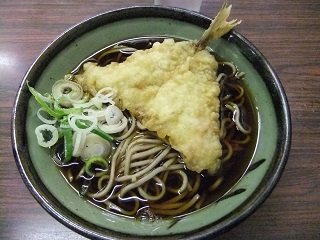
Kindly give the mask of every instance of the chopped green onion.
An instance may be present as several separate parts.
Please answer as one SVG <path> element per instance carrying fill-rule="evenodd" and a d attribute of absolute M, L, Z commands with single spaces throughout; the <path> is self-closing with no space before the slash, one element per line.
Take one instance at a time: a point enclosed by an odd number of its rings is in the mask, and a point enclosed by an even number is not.
<path fill-rule="evenodd" d="M 57 118 L 55 118 L 48 114 L 46 110 L 42 107 L 38 109 L 37 116 L 42 122 L 46 124 L 50 124 L 52 125 L 56 123 L 57 122 Z"/>
<path fill-rule="evenodd" d="M 88 133 L 85 137 L 82 149 L 80 155 L 81 159 L 85 161 L 89 159 L 94 156 L 99 156 L 107 158 L 109 155 L 111 151 L 111 144 L 107 141 L 99 136 L 93 133 Z"/>
<path fill-rule="evenodd" d="M 56 101 L 54 101 L 53 108 L 54 106 L 54 111 L 58 113 L 58 114 L 65 115 L 71 114 L 78 113 L 82 112 L 84 110 L 81 108 L 64 108 L 60 107 L 59 103 L 56 99 Z"/>
<path fill-rule="evenodd" d="M 90 132 L 97 126 L 97 122 L 98 120 L 96 117 L 92 116 L 88 116 L 77 114 L 69 114 L 68 117 L 68 122 L 73 130 L 77 132 L 89 133 Z M 81 122 L 86 122 L 86 124 L 81 124 Z M 79 125 L 79 121 L 81 121 L 80 123 Z"/>
<path fill-rule="evenodd" d="M 82 99 L 83 95 L 83 90 L 81 86 L 77 83 L 68 80 L 62 79 L 57 81 L 56 81 L 52 87 L 52 95 L 54 99 L 58 101 L 61 106 L 68 107 L 72 107 L 73 104 L 72 104 L 74 100 L 78 100 Z"/>
<path fill-rule="evenodd" d="M 32 87 L 28 85 L 29 90 L 31 93 L 35 98 L 38 103 L 42 106 L 47 113 L 53 117 L 58 119 L 62 117 L 64 115 L 59 113 L 58 113 L 49 107 L 47 103 L 42 99 L 42 95 Z"/>
<path fill-rule="evenodd" d="M 113 137 L 102 130 L 98 127 L 90 131 L 93 133 L 108 141 L 108 142 L 112 142 L 113 141 Z M 88 121 L 77 119 L 76 122 L 75 121 L 77 127 L 81 129 L 85 129 L 89 127 L 90 127 L 90 125 L 89 121 Z"/>
<path fill-rule="evenodd" d="M 102 167 L 104 171 L 108 170 L 109 166 L 108 162 L 103 157 L 99 156 L 94 156 L 85 161 L 85 171 L 88 175 L 92 176 L 95 174 L 92 171 L 92 166 L 94 165 L 98 165 Z"/>
<path fill-rule="evenodd" d="M 108 142 L 112 142 L 114 140 L 112 136 L 103 131 L 98 127 L 94 129 L 93 128 L 92 133 L 93 133 L 108 141 Z"/>
<path fill-rule="evenodd" d="M 58 140 L 59 138 L 58 129 L 55 127 L 51 125 L 47 124 L 42 124 L 35 129 L 35 133 L 37 138 L 38 144 L 43 147 L 50 147 L 54 145 Z"/>
<path fill-rule="evenodd" d="M 75 132 L 73 136 L 73 155 L 74 157 L 78 157 L 80 156 L 84 146 L 86 139 L 87 133 L 77 132 Z"/>
<path fill-rule="evenodd" d="M 62 128 L 62 129 L 64 140 L 64 163 L 68 163 L 71 160 L 73 151 L 73 136 L 72 129 L 69 127 L 66 127 Z"/>

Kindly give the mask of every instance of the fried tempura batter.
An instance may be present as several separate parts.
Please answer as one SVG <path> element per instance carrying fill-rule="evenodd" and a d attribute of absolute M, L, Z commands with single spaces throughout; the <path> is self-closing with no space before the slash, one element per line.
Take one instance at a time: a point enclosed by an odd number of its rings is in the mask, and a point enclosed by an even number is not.
<path fill-rule="evenodd" d="M 112 63 L 104 68 L 90 62 L 84 64 L 82 73 L 75 76 L 77 82 L 94 95 L 100 89 L 107 86 L 114 88 L 117 92 L 118 106 L 129 111 L 148 129 L 156 132 L 160 138 L 167 138 L 173 148 L 180 152 L 188 168 L 197 172 L 204 170 L 215 172 L 219 168 L 222 151 L 219 139 L 219 97 L 220 90 L 216 75 L 218 65 L 214 57 L 206 50 L 202 50 L 203 42 L 207 43 L 207 40 L 202 38 L 199 42 L 186 41 L 176 42 L 172 39 L 167 39 L 162 43 L 154 43 L 151 49 L 137 51 L 129 57 L 122 63 Z M 231 9 L 224 6 L 206 33 L 210 38 L 218 36 L 207 32 L 211 29 L 218 31 L 219 37 L 231 29 L 236 23 L 229 24 L 225 21 Z"/>

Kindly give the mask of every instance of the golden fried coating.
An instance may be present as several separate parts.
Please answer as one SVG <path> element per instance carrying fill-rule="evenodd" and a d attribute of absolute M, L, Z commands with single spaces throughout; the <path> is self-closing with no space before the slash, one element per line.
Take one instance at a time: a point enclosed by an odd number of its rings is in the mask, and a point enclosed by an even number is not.
<path fill-rule="evenodd" d="M 221 146 L 219 139 L 219 95 L 220 91 L 219 84 L 216 80 L 216 72 L 218 65 L 214 57 L 206 50 L 197 50 L 194 42 L 188 41 L 176 42 L 172 39 L 167 39 L 162 43 L 155 43 L 151 49 L 137 51 L 129 57 L 122 63 L 113 63 L 105 67 L 100 67 L 93 63 L 86 63 L 81 74 L 75 76 L 77 82 L 94 95 L 100 89 L 107 86 L 114 88 L 117 93 L 117 103 L 123 110 L 128 109 L 148 130 L 157 132 L 159 137 L 168 139 L 172 147 L 181 153 L 188 168 L 199 173 L 204 169 L 214 173 L 220 166 Z"/>
<path fill-rule="evenodd" d="M 114 88 L 117 92 L 117 103 L 123 110 L 128 109 L 148 130 L 157 132 L 159 137 L 168 139 L 172 147 L 181 153 L 188 169 L 198 172 L 206 170 L 212 173 L 216 172 L 220 165 L 220 158 L 222 154 L 222 149 L 219 139 L 219 96 L 220 90 L 216 75 L 218 65 L 214 57 L 205 49 L 209 42 L 222 36 L 242 21 L 235 20 L 227 21 L 232 8 L 225 3 L 201 38 L 197 41 L 190 41 L 176 42 L 172 39 L 168 39 L 161 43 L 155 43 L 151 49 L 137 51 L 122 63 L 113 63 L 105 67 L 99 67 L 92 63 L 85 63 L 81 74 L 76 76 L 76 81 L 82 85 L 86 91 L 90 91 L 93 95 L 102 88 L 108 86 Z"/>

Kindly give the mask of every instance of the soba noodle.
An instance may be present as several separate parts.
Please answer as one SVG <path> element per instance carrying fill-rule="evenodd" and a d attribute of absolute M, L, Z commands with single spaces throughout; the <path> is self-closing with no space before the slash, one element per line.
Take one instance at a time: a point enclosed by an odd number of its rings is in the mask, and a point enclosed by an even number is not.
<path fill-rule="evenodd" d="M 234 174 L 240 164 L 233 166 L 236 156 L 241 158 L 246 157 L 244 153 L 250 143 L 252 136 L 252 116 L 250 112 L 250 104 L 241 80 L 245 74 L 238 71 L 235 65 L 230 62 L 219 61 L 219 80 L 221 84 L 221 113 L 220 120 L 221 124 L 220 137 L 223 147 L 222 166 L 220 171 L 213 176 L 206 173 L 198 173 L 187 170 L 180 154 L 173 149 L 165 139 L 158 138 L 156 134 L 147 130 L 128 112 L 123 112 L 128 121 L 123 132 L 112 135 L 114 139 L 111 152 L 107 160 L 109 166 L 104 168 L 104 164 L 92 164 L 91 168 L 86 170 L 86 164 L 79 158 L 73 156 L 71 163 L 65 164 L 58 161 L 59 168 L 73 187 L 84 197 L 101 208 L 126 216 L 151 220 L 160 217 L 176 217 L 200 209 L 221 197 L 242 175 L 248 163 L 248 160 L 238 159 L 244 167 L 239 170 L 240 174 Z M 124 61 L 135 49 L 131 46 L 116 46 L 100 54 L 96 59 L 101 66 L 114 61 Z M 62 150 L 54 147 L 54 156 L 55 162 Z M 234 179 L 228 182 L 228 178 Z M 151 46 L 150 42 L 147 47 Z"/>

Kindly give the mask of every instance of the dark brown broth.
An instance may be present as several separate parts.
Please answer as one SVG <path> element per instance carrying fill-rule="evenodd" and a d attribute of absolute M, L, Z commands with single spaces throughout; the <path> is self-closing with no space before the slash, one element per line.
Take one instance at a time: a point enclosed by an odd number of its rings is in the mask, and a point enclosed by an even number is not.
<path fill-rule="evenodd" d="M 251 139 L 247 144 L 243 146 L 243 150 L 232 155 L 231 159 L 225 163 L 223 165 L 219 171 L 213 177 L 205 173 L 201 174 L 201 184 L 198 193 L 201 195 L 208 192 L 208 190 L 215 181 L 221 177 L 223 177 L 223 181 L 214 192 L 210 193 L 204 204 L 204 206 L 216 201 L 229 191 L 239 180 L 243 175 L 248 167 L 250 162 L 256 145 L 257 131 L 257 115 L 249 93 L 245 91 L 244 114 L 242 117 L 244 123 L 252 128 L 250 135 Z M 139 49 L 145 49 L 150 48 L 155 41 L 162 41 L 163 38 L 150 39 L 148 38 L 143 38 L 124 42 L 118 45 L 124 45 Z M 75 190 L 79 192 L 83 184 L 83 176 L 78 180 L 70 183 Z M 109 59 L 111 56 L 100 58 L 99 65 L 104 66 L 110 63 Z M 121 62 L 125 60 L 128 54 L 122 54 L 119 57 L 118 53 L 113 53 L 112 57 L 120 59 L 117 61 Z M 73 165 L 71 170 L 74 176 L 81 168 L 81 162 L 77 165 Z M 98 206 L 104 209 L 106 207 L 98 201 L 84 197 L 89 201 Z M 90 59 L 95 58 L 95 59 L 108 49 L 112 48 L 112 46 L 102 50 L 95 54 Z M 167 188 L 172 183 L 172 188 L 177 187 L 173 185 L 180 179 L 171 179 L 167 183 Z M 132 208 L 131 202 L 123 202 L 121 207 L 128 209 Z M 186 170 L 188 177 L 191 179 L 195 178 L 196 174 L 192 171 Z M 241 79 L 235 79 L 236 82 L 246 90 L 246 88 Z M 67 180 L 67 168 L 59 168 Z M 219 71 L 229 71 L 224 68 L 219 68 Z M 170 193 L 163 199 L 165 200 L 170 198 Z M 223 59 L 217 56 L 216 57 L 218 61 L 222 61 Z M 142 207 L 148 205 L 148 203 L 143 203 Z M 241 137 L 240 134 L 236 134 L 235 137 Z M 192 208 L 191 212 L 195 210 Z"/>

